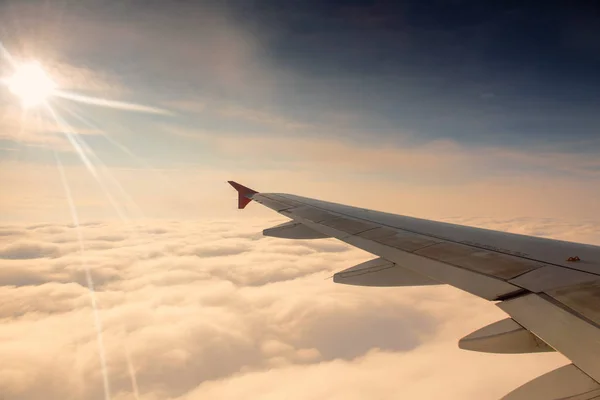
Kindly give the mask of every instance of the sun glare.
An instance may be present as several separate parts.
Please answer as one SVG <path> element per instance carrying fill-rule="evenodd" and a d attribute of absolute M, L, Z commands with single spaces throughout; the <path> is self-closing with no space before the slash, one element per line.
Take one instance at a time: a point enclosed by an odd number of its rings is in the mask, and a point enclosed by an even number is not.
<path fill-rule="evenodd" d="M 56 88 L 56 85 L 44 70 L 40 64 L 36 62 L 31 62 L 17 66 L 14 75 L 6 80 L 9 90 L 20 99 L 23 107 L 28 108 L 39 105 L 52 96 Z"/>

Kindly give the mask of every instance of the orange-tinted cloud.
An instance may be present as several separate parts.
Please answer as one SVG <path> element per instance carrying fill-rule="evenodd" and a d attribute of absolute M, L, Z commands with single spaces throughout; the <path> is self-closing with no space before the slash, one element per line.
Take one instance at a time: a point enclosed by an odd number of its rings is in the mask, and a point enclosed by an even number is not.
<path fill-rule="evenodd" d="M 67 225 L 16 225 L 3 227 L 2 254 L 11 254 L 25 242 L 33 249 L 53 248 L 52 253 L 19 251 L 19 257 L 0 258 L 0 351 L 4 358 L 0 370 L 0 387 L 10 399 L 53 398 L 102 398 L 103 388 L 96 333 L 84 266 L 91 268 L 101 320 L 107 372 L 113 399 L 309 398 L 394 399 L 399 397 L 438 398 L 497 398 L 519 384 L 566 362 L 560 355 L 496 356 L 459 351 L 455 343 L 461 336 L 504 316 L 501 311 L 489 303 L 447 287 L 423 288 L 362 288 L 334 284 L 326 277 L 339 270 L 371 258 L 368 254 L 331 240 L 289 241 L 260 236 L 260 229 L 282 221 L 277 218 L 222 221 L 161 221 L 133 227 L 117 223 L 94 222 L 81 225 L 85 251 L 80 257 L 76 229 Z M 546 220 L 539 228 L 548 230 L 552 224 Z"/>

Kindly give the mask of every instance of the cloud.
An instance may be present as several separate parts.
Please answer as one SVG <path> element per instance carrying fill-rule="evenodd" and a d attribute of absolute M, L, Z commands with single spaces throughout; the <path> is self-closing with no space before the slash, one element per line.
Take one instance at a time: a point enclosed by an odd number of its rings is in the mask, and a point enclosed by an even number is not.
<path fill-rule="evenodd" d="M 16 242 L 12 243 L 0 250 L 0 259 L 32 259 L 48 257 L 56 257 L 60 254 L 58 246 L 49 244 L 30 242 Z"/>
<path fill-rule="evenodd" d="M 86 239 L 84 257 L 80 256 L 77 244 L 64 239 L 76 237 L 76 228 L 70 225 L 7 226 L 5 254 L 21 256 L 0 260 L 0 351 L 3 355 L 0 378 L 3 394 L 12 399 L 51 398 L 103 398 L 102 379 L 94 319 L 84 270 L 88 267 L 94 280 L 112 399 L 201 399 L 241 398 L 344 399 L 416 397 L 421 398 L 496 398 L 529 379 L 566 362 L 560 355 L 496 356 L 459 351 L 455 343 L 461 337 L 504 316 L 494 305 L 448 287 L 422 288 L 363 288 L 333 284 L 328 277 L 335 272 L 373 257 L 332 240 L 294 241 L 249 235 L 278 221 L 261 219 L 209 221 L 150 221 L 134 230 L 115 222 L 81 224 L 81 232 Z M 543 233 L 555 232 L 560 223 L 549 221 L 479 221 L 480 226 L 527 227 Z M 524 368 L 514 369 L 515 362 Z"/>
<path fill-rule="evenodd" d="M 235 118 L 243 121 L 256 123 L 265 126 L 269 126 L 277 129 L 289 131 L 315 129 L 316 125 L 291 120 L 282 116 L 264 111 L 250 108 L 232 105 L 221 106 L 217 111 L 217 113 L 226 118 Z"/>
<path fill-rule="evenodd" d="M 8 226 L 4 227 L 0 226 L 0 236 L 17 236 L 25 234 L 25 229 L 14 227 Z"/>
<path fill-rule="evenodd" d="M 187 100 L 176 100 L 167 102 L 167 106 L 180 111 L 191 114 L 201 114 L 204 116 L 210 116 L 225 121 L 238 121 L 248 125 L 253 125 L 263 129 L 270 129 L 277 132 L 304 132 L 318 129 L 317 125 L 313 123 L 304 122 L 288 117 L 282 115 L 277 112 L 241 104 L 229 101 L 210 99 L 199 100 L 199 99 L 192 98 Z M 175 133 L 186 137 L 187 133 L 177 129 Z M 195 137 L 194 133 L 190 132 L 188 136 Z M 168 126 L 165 130 L 171 130 Z"/>
<path fill-rule="evenodd" d="M 321 252 L 338 253 L 348 251 L 349 247 L 347 245 L 334 242 L 310 241 L 312 242 L 305 242 L 301 244 L 304 246 L 310 248 L 316 251 Z"/>
<path fill-rule="evenodd" d="M 189 254 L 195 255 L 199 257 L 211 257 L 228 256 L 240 254 L 249 251 L 249 246 L 242 244 L 237 245 L 219 246 L 203 246 L 195 247 L 191 249 Z"/>
<path fill-rule="evenodd" d="M 350 399 L 354 400 L 410 398 L 427 399 L 445 398 L 452 399 L 497 399 L 506 394 L 502 386 L 518 383 L 519 379 L 509 374 L 511 364 L 514 369 L 514 361 L 496 360 L 496 371 L 500 374 L 492 379 L 494 383 L 483 384 L 475 378 L 481 376 L 481 358 L 460 355 L 460 350 L 447 348 L 452 344 L 447 342 L 442 345 L 423 345 L 419 352 L 400 354 L 375 350 L 350 362 L 341 360 L 311 364 L 307 366 L 298 364 L 249 373 L 236 375 L 223 381 L 210 381 L 204 383 L 194 390 L 181 398 L 186 400 L 228 398 L 251 398 L 248 393 L 257 394 L 266 399 L 286 398 L 291 399 Z M 529 360 L 520 360 L 523 370 L 540 368 Z"/>
<path fill-rule="evenodd" d="M 115 235 L 102 235 L 95 238 L 95 240 L 98 240 L 112 242 L 117 242 L 122 241 L 126 239 L 126 236 L 117 234 L 113 234 Z"/>
<path fill-rule="evenodd" d="M 327 136 L 319 133 L 327 127 L 321 127 L 317 130 L 304 129 L 304 135 L 242 135 L 231 132 L 221 132 L 218 136 L 202 129 L 169 127 L 165 129 L 172 134 L 200 141 L 226 156 L 234 157 L 237 162 L 246 161 L 254 164 L 268 157 L 276 160 L 279 167 L 310 170 L 348 171 L 355 173 L 373 173 L 384 176 L 400 176 L 411 181 L 423 180 L 452 183 L 502 177 L 510 177 L 517 171 L 527 171 L 533 175 L 547 176 L 550 171 L 556 174 L 570 174 L 576 178 L 599 178 L 600 164 L 595 154 L 583 154 L 550 147 L 542 147 L 532 151 L 499 146 L 471 146 L 451 140 L 441 139 L 418 143 L 408 135 L 398 133 L 395 139 L 380 138 L 376 141 L 364 143 L 349 139 Z"/>

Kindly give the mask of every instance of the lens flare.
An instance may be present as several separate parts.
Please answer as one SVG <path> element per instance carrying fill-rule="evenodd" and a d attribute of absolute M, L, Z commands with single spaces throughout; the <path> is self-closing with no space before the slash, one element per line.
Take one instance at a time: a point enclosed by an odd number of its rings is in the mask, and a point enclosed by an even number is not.
<path fill-rule="evenodd" d="M 0 62 L 5 61 L 12 75 L 0 77 L 0 86 L 4 86 L 19 99 L 23 107 L 22 118 L 38 117 L 38 123 L 41 115 L 49 116 L 53 120 L 58 131 L 62 133 L 104 193 L 118 215 L 125 222 L 134 222 L 128 217 L 132 209 L 144 220 L 142 211 L 116 179 L 110 174 L 109 170 L 92 148 L 56 109 L 61 108 L 73 115 L 81 122 L 104 134 L 103 130 L 90 124 L 86 118 L 70 111 L 73 104 L 68 105 L 61 104 L 61 100 L 95 106 L 105 107 L 117 110 L 167 116 L 175 116 L 175 114 L 165 109 L 135 103 L 118 101 L 99 97 L 92 97 L 59 89 L 56 84 L 37 61 L 23 63 L 14 58 L 0 42 Z M 85 243 L 76 205 L 72 195 L 68 179 L 58 153 L 54 151 L 55 158 L 74 225 L 77 229 L 77 233 L 82 270 L 84 270 L 92 307 L 97 340 L 98 352 L 105 400 L 111 400 L 111 387 L 107 350 L 104 345 L 101 312 L 94 285 L 92 270 L 87 260 Z M 126 347 L 125 354 L 135 400 L 140 398 L 136 373 L 129 351 Z M 109 141 L 131 156 L 136 157 L 129 149 L 105 135 Z M 128 203 L 124 206 L 118 202 L 119 198 L 114 195 L 115 188 Z M 134 234 L 137 234 L 138 225 L 132 225 Z M 32 113 L 27 109 L 37 107 Z M 38 130 L 43 131 L 39 123 Z"/>
<path fill-rule="evenodd" d="M 51 97 L 56 89 L 56 85 L 44 70 L 38 62 L 31 62 L 30 63 L 22 64 L 16 67 L 14 75 L 6 79 L 6 82 L 10 91 L 19 98 L 24 108 L 30 108 L 41 104 Z"/>

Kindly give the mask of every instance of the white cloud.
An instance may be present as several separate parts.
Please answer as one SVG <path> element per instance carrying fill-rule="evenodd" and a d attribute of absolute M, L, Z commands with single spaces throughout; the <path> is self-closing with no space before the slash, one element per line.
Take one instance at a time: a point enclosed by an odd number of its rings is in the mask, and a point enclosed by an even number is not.
<path fill-rule="evenodd" d="M 94 276 L 111 390 L 114 399 L 145 399 L 198 399 L 249 398 L 338 399 L 455 398 L 496 399 L 516 386 L 565 362 L 561 355 L 496 356 L 457 350 L 457 339 L 504 316 L 494 305 L 448 287 L 416 288 L 364 288 L 332 284 L 330 274 L 372 257 L 332 240 L 288 241 L 255 235 L 274 220 L 203 221 L 155 222 L 131 231 L 116 223 L 84 223 L 81 229 L 86 241 L 85 261 Z M 28 258 L 0 259 L 0 351 L 4 358 L 0 368 L 0 389 L 8 399 L 63 398 L 102 398 L 102 379 L 93 314 L 73 228 L 66 225 L 4 226 L 5 252 L 29 242 Z M 552 221 L 537 225 L 545 231 L 552 231 Z M 45 253 L 36 249 L 53 248 Z"/>

